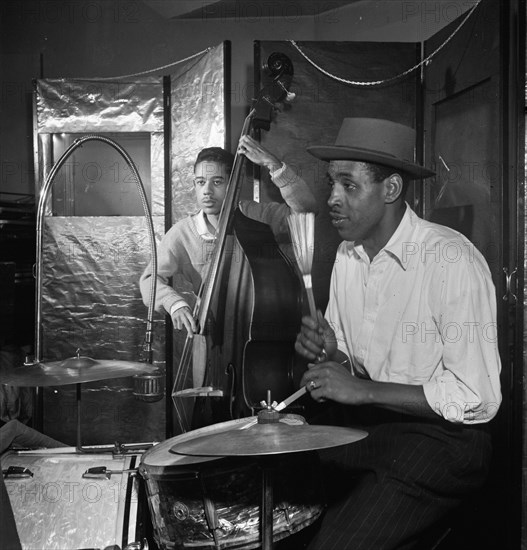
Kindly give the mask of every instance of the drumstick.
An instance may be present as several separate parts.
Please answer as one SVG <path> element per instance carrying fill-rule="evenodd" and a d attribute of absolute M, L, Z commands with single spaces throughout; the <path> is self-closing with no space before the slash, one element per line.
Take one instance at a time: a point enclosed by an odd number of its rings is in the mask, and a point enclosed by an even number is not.
<path fill-rule="evenodd" d="M 287 407 L 293 402 L 303 396 L 307 391 L 307 385 L 305 385 L 288 397 L 274 408 L 275 411 L 280 411 Z M 350 361 L 346 358 L 340 365 L 344 365 Z"/>
<path fill-rule="evenodd" d="M 292 403 L 304 395 L 307 391 L 307 385 L 305 385 L 274 407 L 272 408 L 278 412 L 284 409 Z M 256 417 L 254 420 L 243 426 L 239 429 L 245 429 L 250 427 L 254 425 L 257 421 Z M 350 361 L 346 358 L 340 365 L 344 365 Z"/>
<path fill-rule="evenodd" d="M 284 409 L 293 402 L 299 398 L 307 392 L 305 385 L 283 401 L 274 407 L 273 406 L 273 410 L 278 412 Z M 241 430 L 249 428 L 257 423 L 257 418 L 253 419 L 245 425 L 240 428 Z"/>
<path fill-rule="evenodd" d="M 274 408 L 275 411 L 281 411 L 299 398 L 303 396 L 306 392 L 307 390 L 305 385 L 284 400 L 275 407 Z"/>
<path fill-rule="evenodd" d="M 284 409 L 292 403 L 305 394 L 307 390 L 305 386 L 302 387 L 273 408 L 273 410 L 278 412 Z M 255 419 L 249 422 L 245 425 L 239 429 L 246 429 L 252 426 L 258 422 L 256 417 Z"/>

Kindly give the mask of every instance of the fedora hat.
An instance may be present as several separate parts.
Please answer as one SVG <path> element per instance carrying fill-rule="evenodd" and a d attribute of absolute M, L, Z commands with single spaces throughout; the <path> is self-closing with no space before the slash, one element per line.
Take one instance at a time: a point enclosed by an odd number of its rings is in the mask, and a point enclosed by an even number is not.
<path fill-rule="evenodd" d="M 349 160 L 375 163 L 395 168 L 418 178 L 426 178 L 436 173 L 414 162 L 414 152 L 416 136 L 415 130 L 405 125 L 382 119 L 370 118 L 344 118 L 334 145 L 317 145 L 308 147 L 307 151 L 319 159 L 327 161 L 334 160 Z"/>

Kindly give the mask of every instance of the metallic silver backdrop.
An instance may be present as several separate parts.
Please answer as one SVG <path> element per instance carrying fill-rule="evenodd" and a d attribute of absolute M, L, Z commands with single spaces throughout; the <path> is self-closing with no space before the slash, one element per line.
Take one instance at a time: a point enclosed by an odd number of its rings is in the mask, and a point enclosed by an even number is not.
<path fill-rule="evenodd" d="M 41 332 L 41 361 L 63 360 L 79 352 L 94 359 L 140 361 L 145 332 L 147 311 L 141 300 L 137 284 L 139 275 L 149 260 L 150 250 L 144 216 L 56 216 L 51 197 L 46 208 L 41 262 L 43 278 Z M 151 203 L 156 232 L 161 234 L 164 226 L 164 187 L 163 90 L 161 80 L 156 77 L 130 82 L 73 81 L 61 79 L 37 81 L 35 94 L 39 185 L 43 184 L 49 171 L 60 155 L 56 149 L 61 134 L 99 134 L 116 136 L 133 133 L 148 134 L 149 164 L 143 184 L 151 189 Z M 82 384 L 83 411 L 82 442 L 87 444 L 158 439 L 164 436 L 164 400 L 151 404 L 137 402 L 132 394 L 133 380 L 128 378 Z M 68 442 L 74 438 L 76 420 L 74 386 L 69 385 L 45 390 L 43 427 L 46 433 Z M 70 157 L 56 179 L 81 188 L 75 200 L 90 200 L 90 190 L 95 186 L 111 186 L 104 159 L 90 157 L 88 149 L 78 167 Z M 162 326 L 155 326 L 154 363 L 164 370 L 164 335 Z M 138 194 L 136 181 L 129 177 L 123 179 L 126 192 Z M 94 167 L 99 177 L 83 180 Z M 118 168 L 125 170 L 125 160 L 119 157 Z M 80 175 L 73 181 L 75 171 Z"/>
<path fill-rule="evenodd" d="M 197 154 L 203 147 L 226 147 L 225 114 L 224 110 L 225 96 L 225 62 L 224 45 L 219 45 L 199 59 L 180 66 L 171 75 L 171 125 L 172 141 L 171 156 L 172 178 L 172 224 L 196 210 L 193 185 L 193 165 Z"/>
<path fill-rule="evenodd" d="M 53 211 L 54 203 L 51 197 L 47 204 L 43 236 L 42 268 L 43 278 L 41 334 L 41 361 L 61 360 L 75 355 L 77 351 L 94 359 L 140 360 L 146 325 L 147 308 L 143 305 L 138 286 L 139 276 L 150 260 L 150 250 L 144 217 L 139 215 L 93 216 L 59 216 Z M 164 166 L 165 162 L 163 88 L 162 79 L 149 77 L 125 81 L 102 81 L 50 79 L 36 81 L 35 98 L 35 145 L 38 193 L 49 171 L 61 155 L 57 151 L 57 136 L 64 134 L 105 134 L 111 137 L 134 133 L 148 134 L 150 152 L 148 181 L 142 182 L 151 189 L 150 204 L 158 243 L 165 230 L 165 197 Z M 174 222 L 195 209 L 191 175 L 195 154 L 206 145 L 225 145 L 224 81 L 224 49 L 221 44 L 199 59 L 182 64 L 170 77 L 172 134 L 169 151 L 172 168 L 171 208 Z M 166 402 L 144 403 L 134 399 L 132 377 L 82 384 L 82 444 L 163 440 L 166 434 Z M 75 385 L 45 388 L 43 428 L 46 433 L 71 444 L 75 441 L 76 414 Z M 154 336 L 154 365 L 165 368 L 165 324 L 163 315 L 156 313 Z M 125 178 L 134 194 L 137 186 L 131 178 Z M 68 169 L 68 162 L 61 171 Z M 104 162 L 96 158 L 92 162 Z M 67 172 L 61 178 L 70 177 Z"/>

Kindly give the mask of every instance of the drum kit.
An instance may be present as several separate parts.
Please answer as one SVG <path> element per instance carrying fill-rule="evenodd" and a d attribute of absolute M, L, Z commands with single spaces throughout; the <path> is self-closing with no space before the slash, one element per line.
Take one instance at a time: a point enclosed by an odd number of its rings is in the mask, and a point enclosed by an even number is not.
<path fill-rule="evenodd" d="M 271 550 L 275 543 L 309 526 L 321 516 L 324 509 L 318 473 L 317 451 L 353 443 L 367 436 L 367 432 L 350 428 L 307 424 L 302 416 L 275 411 L 269 395 L 266 404 L 257 415 L 216 424 L 181 434 L 143 450 L 123 450 L 124 446 L 118 451 L 138 456 L 137 477 L 132 472 L 131 477 L 135 483 L 143 480 L 155 544 L 161 550 L 191 548 L 199 550 L 212 549 L 246 550 L 256 548 Z M 118 361 L 103 361 L 77 356 L 64 361 L 30 364 L 1 375 L 0 383 L 18 386 L 57 386 L 148 373 L 155 368 L 148 364 Z M 93 547 L 94 533 L 101 533 L 96 520 L 81 541 L 65 537 L 65 531 L 86 531 L 84 513 L 76 515 L 78 529 L 71 525 L 67 529 L 57 524 L 50 525 L 60 536 L 46 535 L 46 549 Z M 148 542 L 129 541 L 136 535 L 129 528 L 134 518 L 121 519 L 118 523 L 127 525 L 126 537 L 121 534 L 105 544 L 134 550 L 148 548 Z M 103 483 L 113 475 L 128 475 L 131 466 L 127 463 L 116 468 L 112 462 L 86 470 L 85 474 L 96 472 Z M 67 447 L 41 452 L 42 460 L 49 461 L 50 455 L 76 457 L 79 462 L 99 455 L 86 456 L 82 449 Z M 27 531 L 28 503 L 19 503 L 9 492 L 19 530 Z M 24 543 L 27 532 L 21 539 L 24 548 L 33 548 L 36 541 Z M 41 525 L 51 514 L 41 510 Z M 41 488 L 49 485 L 49 479 L 40 479 Z M 16 453 L 18 467 L 24 455 Z M 40 504 L 49 506 L 49 499 L 41 499 Z M 59 511 L 57 518 L 63 517 L 63 511 Z"/>
<path fill-rule="evenodd" d="M 78 353 L 76 357 L 54 362 L 34 362 L 0 373 L 0 383 L 12 386 L 46 387 L 75 384 L 77 388 L 77 447 L 8 452 L 1 457 L 3 472 L 23 549 L 69 550 L 91 548 L 146 550 L 149 544 L 147 539 L 142 540 L 142 529 L 137 529 L 139 496 L 146 491 L 155 545 L 161 550 L 192 548 L 196 550 L 245 550 L 256 548 L 271 549 L 274 543 L 311 525 L 323 512 L 315 450 L 350 444 L 367 436 L 364 431 L 329 426 L 309 426 L 302 417 L 279 412 L 305 391 L 301 390 L 275 408 L 269 394 L 265 407 L 255 416 L 212 425 L 179 435 L 158 444 L 107 446 L 97 446 L 92 452 L 81 444 L 80 428 L 81 384 L 120 377 L 154 375 L 158 370 L 149 363 L 91 359 Z M 53 167 L 41 190 L 37 215 L 37 327 L 41 314 L 42 270 L 41 266 L 44 207 L 55 175 L 71 153 L 85 141 L 100 138 L 121 152 L 135 176 L 144 205 L 148 203 L 139 174 L 126 153 L 114 141 L 89 134 L 76 140 Z M 157 269 L 155 236 L 151 216 L 145 207 L 152 252 L 152 280 L 151 297 L 155 295 Z M 150 358 L 154 307 L 150 300 L 145 350 Z M 40 334 L 37 330 L 36 350 L 40 349 Z M 116 513 L 109 513 L 114 506 L 118 507 Z"/>

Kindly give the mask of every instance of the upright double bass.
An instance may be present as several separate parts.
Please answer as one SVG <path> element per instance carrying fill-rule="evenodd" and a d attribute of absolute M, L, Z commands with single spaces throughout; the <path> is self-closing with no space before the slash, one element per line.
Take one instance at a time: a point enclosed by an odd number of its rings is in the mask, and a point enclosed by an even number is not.
<path fill-rule="evenodd" d="M 293 264 L 280 249 L 269 226 L 246 217 L 237 206 L 243 181 L 245 155 L 236 154 L 218 224 L 214 250 L 199 292 L 193 314 L 198 328 L 196 336 L 187 335 L 176 374 L 172 395 L 181 431 L 253 414 L 270 391 L 274 400 L 281 401 L 293 391 L 294 341 L 300 323 L 302 296 L 301 285 Z M 268 130 L 277 104 L 289 95 L 288 89 L 293 75 L 292 63 L 287 56 L 276 52 L 268 56 L 267 67 L 271 77 L 270 84 L 263 87 L 245 120 L 241 136 L 259 130 Z M 194 381 L 194 388 L 182 388 L 189 377 L 196 354 L 195 342 L 201 337 L 208 341 L 203 380 Z M 184 399 L 190 397 L 196 399 L 191 420 Z"/>

